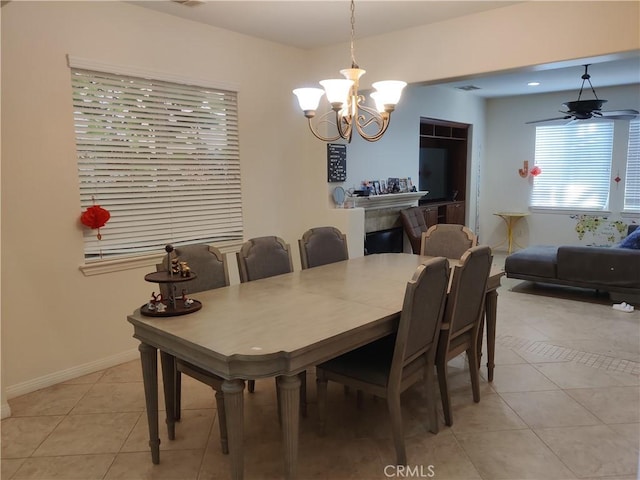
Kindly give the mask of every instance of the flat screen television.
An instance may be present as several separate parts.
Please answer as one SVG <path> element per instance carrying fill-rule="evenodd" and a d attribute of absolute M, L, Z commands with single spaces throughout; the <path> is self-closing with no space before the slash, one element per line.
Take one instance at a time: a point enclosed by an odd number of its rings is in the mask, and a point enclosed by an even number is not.
<path fill-rule="evenodd" d="M 419 191 L 429 191 L 426 195 L 421 198 L 421 202 L 430 201 L 439 201 L 446 200 L 450 197 L 448 154 L 448 150 L 444 148 L 434 148 L 427 147 L 420 148 L 419 165 Z"/>

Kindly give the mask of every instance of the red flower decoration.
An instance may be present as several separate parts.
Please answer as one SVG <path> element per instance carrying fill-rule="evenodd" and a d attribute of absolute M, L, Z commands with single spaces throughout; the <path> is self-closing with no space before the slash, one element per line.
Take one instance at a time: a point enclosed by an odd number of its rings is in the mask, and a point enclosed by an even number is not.
<path fill-rule="evenodd" d="M 101 236 L 99 229 L 105 225 L 110 218 L 110 212 L 103 208 L 98 205 L 94 205 L 86 209 L 86 211 L 82 213 L 80 219 L 82 224 L 93 229 L 98 229 L 98 232 L 97 238 L 100 240 Z"/>
<path fill-rule="evenodd" d="M 531 169 L 530 174 L 535 177 L 537 176 L 541 173 L 541 169 L 537 166 L 535 166 Z"/>

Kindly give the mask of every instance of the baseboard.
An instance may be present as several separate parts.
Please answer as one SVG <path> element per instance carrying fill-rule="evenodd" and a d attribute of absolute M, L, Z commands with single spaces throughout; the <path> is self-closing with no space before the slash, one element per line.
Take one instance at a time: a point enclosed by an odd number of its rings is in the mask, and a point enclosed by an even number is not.
<path fill-rule="evenodd" d="M 0 406 L 0 419 L 3 419 L 11 416 L 11 412 L 9 404 L 5 402 L 1 405 Z"/>
<path fill-rule="evenodd" d="M 139 358 L 139 352 L 137 348 L 108 357 L 60 371 L 14 385 L 7 386 L 5 393 L 8 399 L 22 395 L 63 382 L 108 368 Z M 2 414 L 4 419 L 4 405 L 2 405 Z"/>

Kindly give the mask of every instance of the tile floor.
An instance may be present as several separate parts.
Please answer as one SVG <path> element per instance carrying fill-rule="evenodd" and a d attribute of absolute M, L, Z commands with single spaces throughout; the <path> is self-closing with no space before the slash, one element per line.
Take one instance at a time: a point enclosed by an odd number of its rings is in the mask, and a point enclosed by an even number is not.
<path fill-rule="evenodd" d="M 454 419 L 453 427 L 441 425 L 438 435 L 429 434 L 421 388 L 410 389 L 403 396 L 405 433 L 410 469 L 402 473 L 389 466 L 395 458 L 384 401 L 366 397 L 362 411 L 356 408 L 355 395 L 345 396 L 341 386 L 330 384 L 330 417 L 325 438 L 316 434 L 315 384 L 312 370 L 309 374 L 309 417 L 301 420 L 298 473 L 299 479 L 365 479 L 410 478 L 511 480 L 584 479 L 630 480 L 638 478 L 640 431 L 640 311 L 626 313 L 613 310 L 608 300 L 590 293 L 535 288 L 529 284 L 505 279 L 499 293 L 496 379 L 490 384 L 483 379 L 480 404 L 473 404 L 464 356 L 453 360 L 450 368 Z M 183 376 L 183 412 L 174 441 L 169 441 L 161 422 L 161 464 L 151 464 L 140 365 L 134 361 L 9 400 L 12 416 L 2 421 L 1 476 L 3 480 L 34 479 L 148 479 L 203 480 L 230 478 L 226 457 L 221 454 L 213 391 L 195 381 Z M 256 392 L 245 396 L 245 479 L 282 479 L 281 449 L 273 380 L 257 381 Z"/>

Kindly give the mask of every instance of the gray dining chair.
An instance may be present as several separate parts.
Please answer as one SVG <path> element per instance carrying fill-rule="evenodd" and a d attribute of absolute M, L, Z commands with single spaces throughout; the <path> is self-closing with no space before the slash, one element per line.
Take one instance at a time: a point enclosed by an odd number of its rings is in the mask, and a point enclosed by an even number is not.
<path fill-rule="evenodd" d="M 171 259 L 179 259 L 179 261 L 185 261 L 196 275 L 195 279 L 178 284 L 189 293 L 194 293 L 229 286 L 229 275 L 226 257 L 217 248 L 204 244 L 195 244 L 175 247 L 170 254 Z M 224 379 L 212 373 L 206 371 L 179 358 L 175 358 L 175 366 L 174 379 L 175 383 L 174 400 L 174 419 L 179 422 L 181 415 L 181 375 L 185 374 L 211 387 L 215 393 L 222 449 L 223 453 L 228 454 L 228 446 L 224 399 L 221 387 Z M 169 298 L 170 295 L 177 295 L 183 292 L 169 292 L 167 284 L 161 284 L 161 292 L 164 298 Z M 158 271 L 168 271 L 170 259 L 165 256 L 162 263 L 156 266 Z"/>
<path fill-rule="evenodd" d="M 290 246 L 281 238 L 274 236 L 264 236 L 250 239 L 243 243 L 240 250 L 236 254 L 240 279 L 242 283 L 261 279 L 292 272 L 293 266 L 291 257 Z"/>
<path fill-rule="evenodd" d="M 431 259 L 419 267 L 407 285 L 397 333 L 347 353 L 316 366 L 318 410 L 320 433 L 325 434 L 327 404 L 327 382 L 331 380 L 386 399 L 390 415 L 397 465 L 407 465 L 401 411 L 401 393 L 419 381 L 425 381 L 430 428 L 433 433 L 438 433 L 438 422 L 436 404 L 436 388 L 434 374 L 436 348 L 442 320 L 449 279 L 448 261 L 443 257 Z"/>
<path fill-rule="evenodd" d="M 478 336 L 482 325 L 487 282 L 489 277 L 492 261 L 492 254 L 489 246 L 477 246 L 471 248 L 463 254 L 459 265 L 454 267 L 437 349 L 436 360 L 437 373 L 446 425 L 451 426 L 453 422 L 450 397 L 447 378 L 447 365 L 450 360 L 465 352 L 469 365 L 473 399 L 476 403 L 480 401 Z"/>
<path fill-rule="evenodd" d="M 414 254 L 418 254 L 420 251 L 422 234 L 428 230 L 428 227 L 424 215 L 423 209 L 419 207 L 410 207 L 400 211 L 400 218 L 405 232 L 410 242 Z"/>
<path fill-rule="evenodd" d="M 348 260 L 349 257 L 346 236 L 337 228 L 330 226 L 312 228 L 306 231 L 298 242 L 302 269 L 311 268 L 340 261 Z"/>
<path fill-rule="evenodd" d="M 244 283 L 287 273 L 293 272 L 293 266 L 290 247 L 282 238 L 275 236 L 263 236 L 247 240 L 236 254 L 240 279 Z M 301 388 L 300 400 L 302 414 L 306 417 L 306 371 L 300 372 Z M 248 380 L 248 392 L 255 392 L 255 380 Z"/>
<path fill-rule="evenodd" d="M 430 256 L 442 256 L 449 258 L 459 259 L 468 249 L 477 245 L 477 237 L 469 228 L 463 225 L 455 224 L 437 224 L 430 227 L 427 231 L 422 233 L 420 254 Z"/>

